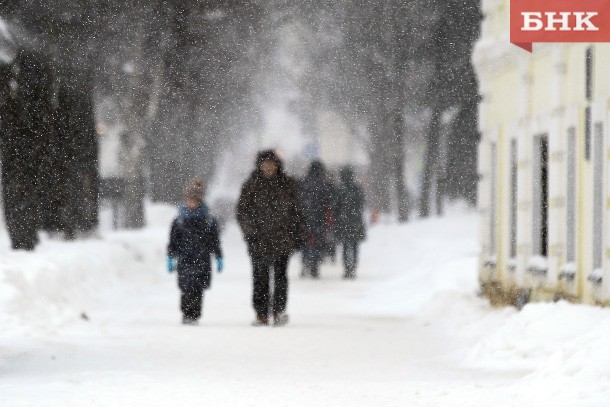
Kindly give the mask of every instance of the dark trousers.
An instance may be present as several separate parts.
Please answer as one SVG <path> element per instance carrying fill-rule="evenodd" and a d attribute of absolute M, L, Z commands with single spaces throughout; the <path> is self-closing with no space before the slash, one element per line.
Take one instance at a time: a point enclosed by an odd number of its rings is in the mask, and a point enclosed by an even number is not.
<path fill-rule="evenodd" d="M 270 311 L 274 313 L 283 312 L 286 310 L 288 287 L 287 269 L 289 257 L 287 256 L 272 257 L 264 256 L 252 256 L 253 272 L 253 306 L 255 311 L 258 316 L 268 316 Z M 272 294 L 270 284 L 271 276 L 273 276 L 273 292 Z"/>
<path fill-rule="evenodd" d="M 320 264 L 322 260 L 323 248 L 321 245 L 315 244 L 307 245 L 303 249 L 303 264 L 307 269 L 311 276 L 315 278 L 319 277 L 319 270 Z"/>
<path fill-rule="evenodd" d="M 202 313 L 203 295 L 203 289 L 198 287 L 181 292 L 181 310 L 185 318 L 190 318 L 196 320 L 200 318 Z"/>
<path fill-rule="evenodd" d="M 358 262 L 358 252 L 359 246 L 358 242 L 354 241 L 343 242 L 343 259 L 345 270 L 345 275 L 349 277 L 355 277 L 355 273 Z"/>

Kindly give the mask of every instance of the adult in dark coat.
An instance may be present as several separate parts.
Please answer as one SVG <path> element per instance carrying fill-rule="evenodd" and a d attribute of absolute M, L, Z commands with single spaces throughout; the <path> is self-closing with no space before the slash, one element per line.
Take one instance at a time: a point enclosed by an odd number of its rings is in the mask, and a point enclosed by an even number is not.
<path fill-rule="evenodd" d="M 211 254 L 215 255 L 217 263 L 217 269 L 220 273 L 223 267 L 222 254 L 217 223 L 211 215 L 207 206 L 203 201 L 203 183 L 199 180 L 194 180 L 187 188 L 185 192 L 185 204 L 179 207 L 179 215 L 172 223 L 168 248 L 168 271 L 174 271 L 174 261 L 177 260 L 178 285 L 181 292 L 181 308 L 184 324 L 196 324 L 202 313 L 203 297 L 204 290 L 209 289 L 211 284 Z"/>
<path fill-rule="evenodd" d="M 358 261 L 358 255 L 359 243 L 365 239 L 366 233 L 363 214 L 364 210 L 364 196 L 361 187 L 357 185 L 354 179 L 354 174 L 352 168 L 343 168 L 340 173 L 341 185 L 338 191 L 337 197 L 336 220 L 336 231 L 338 240 L 342 243 L 343 249 L 343 258 L 345 270 L 344 278 L 355 278 Z"/>
<path fill-rule="evenodd" d="M 301 200 L 305 217 L 305 224 L 306 240 L 303 249 L 303 271 L 302 276 L 309 275 L 314 278 L 319 278 L 319 266 L 322 260 L 323 255 L 327 245 L 327 236 L 329 216 L 332 216 L 333 203 L 332 188 L 327 179 L 326 171 L 321 161 L 312 161 L 307 175 L 301 182 L 300 190 L 301 194 Z"/>
<path fill-rule="evenodd" d="M 269 321 L 269 312 L 271 308 L 275 325 L 282 325 L 288 322 L 286 311 L 288 284 L 287 271 L 289 256 L 303 245 L 304 223 L 297 182 L 285 174 L 281 160 L 271 149 L 258 154 L 255 170 L 244 184 L 238 201 L 236 217 L 244 235 L 253 264 L 253 306 L 256 313 L 255 325 L 267 325 Z M 273 299 L 270 293 L 269 279 L 273 269 L 274 283 Z"/>

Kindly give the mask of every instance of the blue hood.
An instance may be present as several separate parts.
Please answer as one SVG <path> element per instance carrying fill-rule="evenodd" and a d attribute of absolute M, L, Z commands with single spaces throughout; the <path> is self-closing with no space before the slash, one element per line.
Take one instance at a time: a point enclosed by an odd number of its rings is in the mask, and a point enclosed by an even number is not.
<path fill-rule="evenodd" d="M 201 205 L 194 209 L 190 209 L 185 205 L 183 204 L 179 206 L 179 218 L 183 220 L 188 220 L 196 218 L 207 219 L 209 215 L 209 210 L 208 206 L 203 202 Z"/>

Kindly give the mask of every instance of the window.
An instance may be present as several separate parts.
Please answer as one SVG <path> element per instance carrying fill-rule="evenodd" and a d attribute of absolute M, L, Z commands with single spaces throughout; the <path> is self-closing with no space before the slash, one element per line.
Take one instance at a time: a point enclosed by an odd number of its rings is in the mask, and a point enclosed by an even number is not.
<path fill-rule="evenodd" d="M 518 171 L 518 161 L 517 140 L 513 139 L 511 142 L 511 161 L 510 178 L 511 176 L 510 189 L 510 257 L 514 259 L 517 255 L 517 208 L 518 204 L 517 200 L 518 198 L 517 193 Z"/>
<path fill-rule="evenodd" d="M 593 174 L 593 265 L 594 269 L 598 269 L 602 268 L 603 260 L 603 219 L 604 197 L 604 132 L 602 123 L 596 123 L 595 128 Z"/>
<path fill-rule="evenodd" d="M 586 51 L 585 62 L 585 97 L 588 102 L 591 102 L 593 98 L 593 48 L 589 47 Z"/>
<path fill-rule="evenodd" d="M 495 256 L 496 252 L 496 216 L 497 198 L 496 194 L 497 188 L 497 170 L 496 166 L 497 158 L 497 148 L 496 143 L 491 143 L 490 154 L 491 173 L 490 180 L 490 208 L 489 212 L 490 218 L 489 217 L 490 225 L 490 254 Z"/>
<path fill-rule="evenodd" d="M 568 128 L 567 153 L 567 200 L 566 204 L 567 208 L 567 224 L 566 247 L 566 263 L 575 263 L 576 259 L 576 222 L 577 206 L 576 202 L 577 190 L 577 136 L 575 127 Z"/>
<path fill-rule="evenodd" d="M 591 145 L 592 115 L 590 103 L 593 98 L 593 76 L 594 74 L 593 69 L 594 65 L 593 56 L 593 48 L 589 47 L 586 51 L 585 56 L 585 98 L 588 105 L 585 109 L 585 160 L 591 160 Z"/>
<path fill-rule="evenodd" d="M 590 161 L 591 155 L 591 142 L 592 114 L 592 110 L 590 106 L 587 106 L 585 110 L 585 159 Z"/>
<path fill-rule="evenodd" d="M 534 208 L 533 219 L 533 232 L 534 254 L 546 257 L 548 253 L 548 155 L 548 139 L 547 135 L 543 135 L 534 137 L 533 197 L 533 204 Z"/>

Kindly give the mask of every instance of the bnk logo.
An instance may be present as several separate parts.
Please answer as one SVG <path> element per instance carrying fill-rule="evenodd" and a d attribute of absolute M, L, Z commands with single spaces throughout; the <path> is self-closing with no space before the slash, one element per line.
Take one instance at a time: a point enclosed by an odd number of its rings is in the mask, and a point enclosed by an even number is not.
<path fill-rule="evenodd" d="M 596 12 L 545 12 L 543 17 L 543 12 L 522 12 L 523 19 L 524 23 L 522 27 L 522 31 L 539 31 L 543 30 L 548 31 L 599 31 L 599 27 L 590 20 L 600 14 Z"/>
<path fill-rule="evenodd" d="M 511 0 L 511 42 L 531 52 L 533 48 L 531 43 L 538 42 L 610 42 L 610 0 Z"/>

